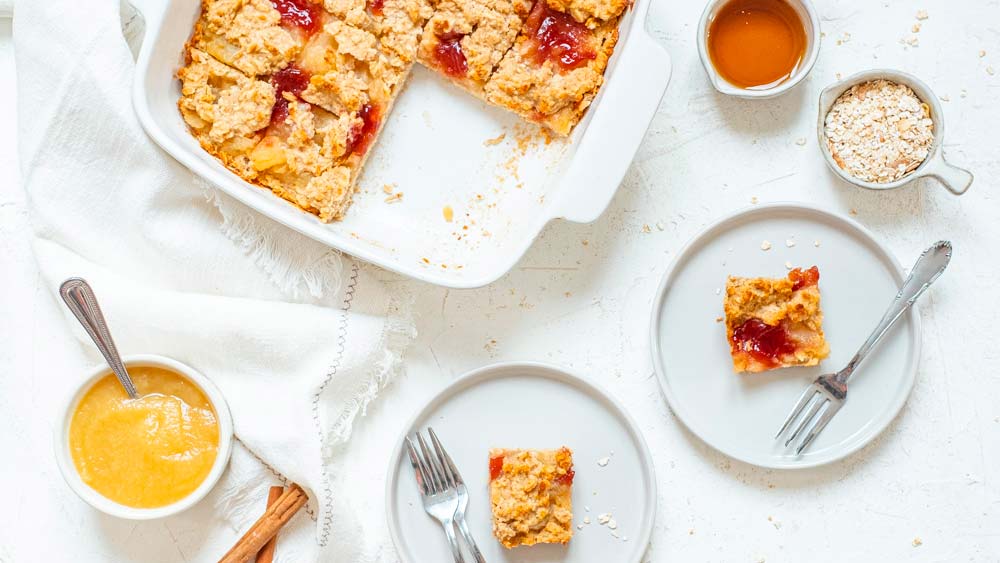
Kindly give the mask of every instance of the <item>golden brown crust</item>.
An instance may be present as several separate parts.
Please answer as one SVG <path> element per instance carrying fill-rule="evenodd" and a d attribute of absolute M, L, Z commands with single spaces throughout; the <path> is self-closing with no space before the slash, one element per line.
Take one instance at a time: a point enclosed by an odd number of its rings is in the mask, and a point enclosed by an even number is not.
<path fill-rule="evenodd" d="M 301 45 L 301 39 L 280 25 L 280 15 L 269 0 L 202 0 L 202 15 L 196 23 L 189 46 L 204 51 L 220 61 L 241 71 L 249 76 L 269 75 L 286 66 L 296 55 Z"/>
<path fill-rule="evenodd" d="M 554 10 L 569 14 L 577 21 L 592 29 L 610 21 L 616 20 L 631 4 L 631 0 L 546 0 L 547 5 Z"/>
<path fill-rule="evenodd" d="M 545 126 L 560 135 L 567 136 L 580 120 L 596 95 L 603 82 L 603 74 L 618 38 L 617 19 L 592 30 L 593 39 L 590 46 L 595 56 L 577 69 L 564 69 L 549 59 L 539 64 L 532 55 L 533 47 L 531 38 L 522 31 L 514 46 L 505 56 L 485 88 L 486 100 L 511 110 L 528 120 Z"/>
<path fill-rule="evenodd" d="M 418 62 L 437 71 L 457 85 L 479 97 L 483 98 L 483 88 L 501 60 L 513 44 L 531 7 L 530 0 L 439 0 L 435 5 L 435 12 L 424 28 L 418 51 Z M 468 69 L 464 76 L 454 76 L 441 64 L 435 54 L 442 37 L 460 35 L 459 45 Z"/>
<path fill-rule="evenodd" d="M 779 367 L 816 365 L 829 355 L 829 347 L 822 329 L 823 314 L 820 305 L 820 294 L 818 285 L 811 285 L 795 290 L 793 281 L 789 278 L 746 278 L 730 276 L 727 281 L 724 308 L 727 332 L 727 340 L 730 344 L 735 372 L 758 372 Z M 756 319 L 769 326 L 781 326 L 795 343 L 795 352 L 782 355 L 776 365 L 762 361 L 733 344 L 734 331 L 748 321 Z"/>
<path fill-rule="evenodd" d="M 385 0 L 382 14 L 377 17 L 367 12 L 365 3 L 354 0 L 327 0 L 330 11 L 319 14 L 318 30 L 311 35 L 299 28 L 286 28 L 270 0 L 204 0 L 202 13 L 187 47 L 186 65 L 177 72 L 183 86 L 178 106 L 187 124 L 204 149 L 245 180 L 270 188 L 274 193 L 326 221 L 340 219 L 349 207 L 360 170 L 415 57 L 416 39 L 431 10 L 425 0 Z M 303 88 L 278 92 L 274 75 L 294 71 L 303 73 Z"/>
<path fill-rule="evenodd" d="M 491 480 L 490 487 L 494 535 L 506 549 L 543 543 L 568 543 L 572 537 L 572 452 L 564 447 L 557 450 L 532 450 L 490 449 L 490 460 L 502 458 L 502 468 L 497 476 Z"/>

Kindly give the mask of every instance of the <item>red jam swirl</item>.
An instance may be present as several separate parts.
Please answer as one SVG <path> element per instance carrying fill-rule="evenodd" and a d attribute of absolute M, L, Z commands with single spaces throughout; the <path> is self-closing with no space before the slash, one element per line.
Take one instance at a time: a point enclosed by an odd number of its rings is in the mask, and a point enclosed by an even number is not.
<path fill-rule="evenodd" d="M 368 5 L 370 13 L 376 16 L 383 16 L 384 0 L 370 0 L 369 5 Z"/>
<path fill-rule="evenodd" d="M 434 50 L 434 57 L 437 62 L 443 69 L 447 75 L 458 78 L 466 76 L 468 69 L 467 60 L 462 49 L 460 42 L 464 35 L 456 32 L 453 32 L 438 36 L 439 41 Z"/>
<path fill-rule="evenodd" d="M 498 456 L 496 457 L 491 457 L 489 463 L 490 477 L 490 481 L 495 480 L 502 472 L 504 459 L 503 456 Z"/>
<path fill-rule="evenodd" d="M 310 35 L 318 30 L 321 24 L 321 17 L 322 9 L 320 5 L 307 0 L 271 0 L 274 7 L 279 13 L 281 17 L 281 22 L 286 26 L 298 28 Z"/>
<path fill-rule="evenodd" d="M 793 282 L 793 290 L 798 290 L 807 287 L 817 285 L 820 277 L 817 265 L 805 270 L 798 268 L 796 268 L 790 271 L 787 278 Z"/>
<path fill-rule="evenodd" d="M 310 74 L 294 65 L 290 65 L 272 75 L 271 82 L 275 89 L 275 103 L 272 109 L 271 120 L 272 125 L 283 122 L 288 116 L 288 107 L 289 103 L 282 93 L 288 92 L 298 97 L 308 86 L 310 81 Z"/>
<path fill-rule="evenodd" d="M 370 104 L 365 104 L 359 111 L 359 115 L 362 119 L 362 123 L 353 127 L 347 140 L 346 154 L 354 153 L 360 156 L 365 154 L 373 140 L 377 131 L 379 123 L 380 115 L 378 107 Z"/>
<path fill-rule="evenodd" d="M 560 65 L 565 71 L 580 67 L 589 60 L 596 58 L 596 53 L 591 47 L 594 39 L 591 31 L 567 14 L 550 9 L 545 0 L 537 0 L 525 23 L 525 31 L 529 36 L 532 43 L 530 51 L 536 63 L 541 64 L 548 60 Z"/>
<path fill-rule="evenodd" d="M 783 356 L 794 353 L 796 347 L 795 342 L 791 340 L 785 328 L 780 325 L 776 326 L 771 326 L 756 318 L 750 318 L 733 331 L 732 340 L 733 348 L 747 353 L 760 362 L 766 365 L 773 366 L 778 365 Z"/>
<path fill-rule="evenodd" d="M 571 466 L 565 474 L 558 476 L 555 480 L 556 483 L 567 486 L 571 486 L 573 482 L 575 475 L 575 471 Z"/>

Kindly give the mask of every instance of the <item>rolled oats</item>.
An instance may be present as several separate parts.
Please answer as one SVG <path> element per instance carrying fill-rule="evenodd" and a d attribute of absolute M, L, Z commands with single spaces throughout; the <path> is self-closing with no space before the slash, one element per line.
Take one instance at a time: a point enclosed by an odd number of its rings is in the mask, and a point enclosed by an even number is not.
<path fill-rule="evenodd" d="M 926 159 L 934 139 L 934 126 L 929 107 L 908 86 L 881 79 L 853 86 L 837 99 L 827 114 L 824 128 L 828 147 L 833 158 L 839 167 L 860 180 L 876 183 L 886 183 L 900 179 L 914 170 Z"/>

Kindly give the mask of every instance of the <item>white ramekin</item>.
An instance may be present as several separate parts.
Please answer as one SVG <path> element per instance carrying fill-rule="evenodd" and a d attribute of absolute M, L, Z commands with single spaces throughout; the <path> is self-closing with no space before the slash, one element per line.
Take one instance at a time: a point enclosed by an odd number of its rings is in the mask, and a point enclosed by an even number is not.
<path fill-rule="evenodd" d="M 967 170 L 951 165 L 945 161 L 942 150 L 944 134 L 944 114 L 938 99 L 927 85 L 911 74 L 891 69 L 873 69 L 852 75 L 829 86 L 822 91 L 819 97 L 819 108 L 817 127 L 818 143 L 828 167 L 844 180 L 859 187 L 875 190 L 885 190 L 900 187 L 922 177 L 930 176 L 938 180 L 943 186 L 956 195 L 960 195 L 968 189 L 973 181 L 973 174 Z M 930 107 L 931 118 L 934 125 L 934 138 L 926 158 L 916 169 L 896 181 L 884 183 L 868 182 L 855 177 L 838 166 L 830 152 L 825 131 L 825 119 L 836 100 L 845 92 L 855 85 L 878 79 L 883 79 L 910 87 L 919 98 Z"/>
<path fill-rule="evenodd" d="M 710 0 L 703 11 L 697 30 L 697 41 L 699 56 L 713 86 L 721 93 L 747 99 L 760 99 L 776 97 L 786 92 L 801 82 L 814 66 L 819 54 L 820 38 L 820 18 L 809 0 L 785 0 L 796 12 L 803 23 L 806 36 L 806 47 L 802 62 L 788 79 L 770 88 L 750 89 L 733 85 L 724 79 L 715 68 L 708 53 L 708 31 L 719 10 L 731 0 Z"/>
<path fill-rule="evenodd" d="M 151 366 L 167 369 L 181 374 L 191 380 L 203 391 L 215 410 L 219 427 L 219 445 L 216 459 L 208 475 L 198 488 L 177 502 L 157 508 L 136 508 L 123 505 L 107 498 L 83 482 L 72 460 L 69 443 L 69 429 L 73 414 L 79 402 L 92 385 L 112 371 L 107 365 L 102 364 L 91 369 L 76 388 L 67 397 L 61 405 L 53 433 L 56 459 L 64 479 L 71 489 L 82 499 L 95 508 L 107 514 L 121 518 L 135 520 L 146 520 L 174 515 L 192 506 L 205 497 L 219 480 L 230 458 L 233 436 L 233 425 L 231 415 L 223 395 L 213 383 L 194 369 L 174 360 L 156 355 L 133 355 L 122 358 L 127 367 Z"/>

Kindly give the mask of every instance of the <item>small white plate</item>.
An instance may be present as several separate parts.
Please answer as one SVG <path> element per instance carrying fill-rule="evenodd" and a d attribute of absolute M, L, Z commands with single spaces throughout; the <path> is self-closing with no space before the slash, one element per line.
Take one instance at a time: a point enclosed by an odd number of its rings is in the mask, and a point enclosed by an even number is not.
<path fill-rule="evenodd" d="M 695 435 L 720 452 L 748 463 L 769 468 L 803 468 L 829 463 L 857 451 L 885 429 L 904 404 L 914 382 L 921 344 L 918 317 L 913 310 L 896 326 L 853 376 L 848 402 L 806 452 L 797 457 L 773 436 L 807 385 L 820 374 L 839 370 L 848 362 L 879 321 L 904 279 L 901 267 L 888 250 L 877 242 L 869 231 L 852 220 L 801 204 L 775 204 L 754 207 L 724 218 L 694 238 L 669 267 L 659 287 L 652 314 L 651 343 L 654 364 L 664 395 L 674 413 Z M 817 367 L 780 369 L 758 374 L 734 374 L 724 324 L 715 320 L 723 315 L 724 291 L 727 275 L 777 277 L 787 275 L 786 262 L 799 267 L 819 266 L 825 334 L 831 348 L 831 355 Z M 771 242 L 770 250 L 761 250 L 764 240 Z"/>
<path fill-rule="evenodd" d="M 504 363 L 473 370 L 443 390 L 404 428 L 406 433 L 432 426 L 462 474 L 471 494 L 467 520 L 485 559 L 491 563 L 540 562 L 582 563 L 639 563 L 651 536 L 656 502 L 656 489 L 651 455 L 636 425 L 616 401 L 584 379 L 563 369 L 537 363 Z M 568 545 L 539 545 L 506 550 L 492 536 L 489 490 L 488 452 L 491 447 L 551 449 L 565 445 L 573 450 L 575 474 L 573 490 L 574 536 Z M 419 563 L 452 561 L 441 526 L 424 512 L 410 464 L 402 453 L 402 435 L 393 455 L 387 481 L 387 515 L 390 531 L 400 558 L 404 563 Z M 610 512 L 617 524 L 617 539 L 607 525 L 598 524 L 598 515 Z M 597 461 L 606 457 L 610 459 L 603 468 Z M 592 523 L 582 524 L 587 516 Z"/>

